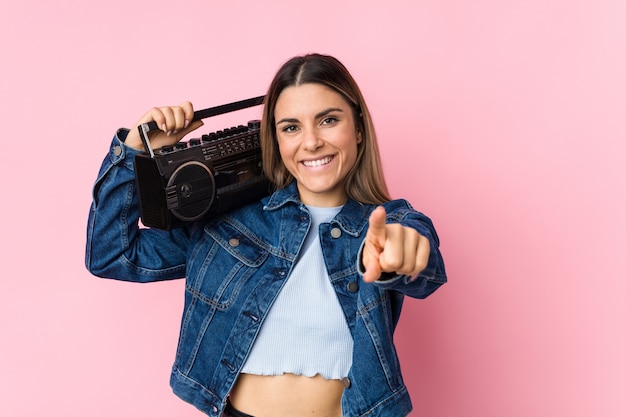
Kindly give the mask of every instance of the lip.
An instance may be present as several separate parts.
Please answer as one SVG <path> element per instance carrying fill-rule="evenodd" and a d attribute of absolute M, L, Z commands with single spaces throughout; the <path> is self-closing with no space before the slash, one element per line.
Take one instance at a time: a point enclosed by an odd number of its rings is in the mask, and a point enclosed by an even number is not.
<path fill-rule="evenodd" d="M 329 164 L 334 160 L 335 156 L 333 155 L 327 155 L 318 158 L 312 159 L 302 160 L 301 162 L 305 167 L 310 168 L 314 168 L 321 167 L 325 166 Z"/>

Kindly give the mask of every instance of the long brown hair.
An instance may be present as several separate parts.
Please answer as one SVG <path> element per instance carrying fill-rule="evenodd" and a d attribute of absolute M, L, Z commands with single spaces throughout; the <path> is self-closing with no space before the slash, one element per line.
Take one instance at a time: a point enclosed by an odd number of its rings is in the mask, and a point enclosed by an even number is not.
<path fill-rule="evenodd" d="M 275 107 L 279 96 L 285 88 L 310 83 L 319 84 L 330 88 L 342 96 L 352 108 L 357 131 L 361 133 L 362 141 L 358 146 L 356 163 L 347 175 L 344 184 L 346 195 L 350 198 L 362 203 L 379 204 L 390 200 L 388 189 L 385 181 L 375 132 L 371 117 L 359 87 L 344 65 L 332 56 L 317 54 L 310 54 L 292 58 L 281 66 L 271 83 L 265 98 L 263 117 L 261 129 L 261 140 L 263 164 L 265 174 L 280 190 L 294 180 L 282 161 L 279 151 L 275 123 Z"/>

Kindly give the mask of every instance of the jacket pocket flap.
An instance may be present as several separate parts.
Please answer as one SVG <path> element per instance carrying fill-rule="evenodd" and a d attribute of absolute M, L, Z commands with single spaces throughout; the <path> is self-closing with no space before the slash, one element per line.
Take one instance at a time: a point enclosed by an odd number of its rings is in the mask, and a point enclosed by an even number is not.
<path fill-rule="evenodd" d="M 211 227 L 206 227 L 205 231 L 221 246 L 232 255 L 248 266 L 257 267 L 261 265 L 269 255 L 267 250 L 262 247 L 254 238 L 245 234 L 240 230 L 230 224 L 218 221 L 211 224 Z"/>

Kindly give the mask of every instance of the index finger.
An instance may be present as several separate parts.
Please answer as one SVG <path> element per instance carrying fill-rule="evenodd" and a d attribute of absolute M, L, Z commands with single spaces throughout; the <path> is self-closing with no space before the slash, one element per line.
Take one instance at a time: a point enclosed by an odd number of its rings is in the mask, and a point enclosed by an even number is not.
<path fill-rule="evenodd" d="M 380 248 L 384 247 L 384 245 L 386 238 L 386 211 L 383 206 L 379 206 L 372 212 L 369 218 L 369 228 L 367 234 L 367 238 L 372 240 Z"/>

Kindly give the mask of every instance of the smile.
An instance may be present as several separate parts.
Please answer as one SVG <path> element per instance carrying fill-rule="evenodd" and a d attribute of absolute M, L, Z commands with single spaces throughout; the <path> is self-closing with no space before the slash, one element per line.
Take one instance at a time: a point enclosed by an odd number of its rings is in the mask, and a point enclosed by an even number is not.
<path fill-rule="evenodd" d="M 333 157 L 329 156 L 316 160 L 312 160 L 302 161 L 303 165 L 307 167 L 316 167 L 328 164 L 332 161 Z"/>

